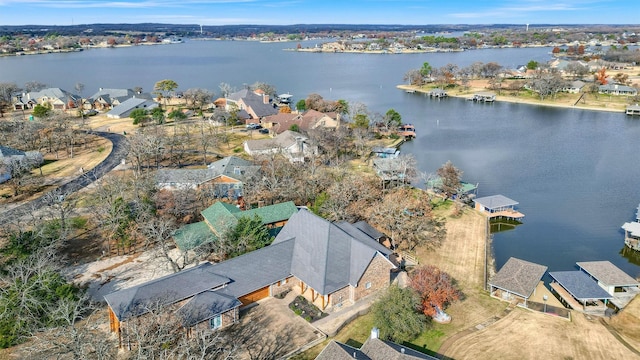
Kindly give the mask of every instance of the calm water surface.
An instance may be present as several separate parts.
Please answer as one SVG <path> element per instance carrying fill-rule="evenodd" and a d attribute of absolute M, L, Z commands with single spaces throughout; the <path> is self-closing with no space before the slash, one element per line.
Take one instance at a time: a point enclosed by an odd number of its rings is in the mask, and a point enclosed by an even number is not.
<path fill-rule="evenodd" d="M 0 81 L 14 81 L 20 85 L 32 80 L 71 90 L 77 81 L 86 85 L 83 96 L 90 96 L 100 87 L 140 87 L 149 92 L 156 81 L 167 78 L 177 81 L 180 90 L 197 87 L 206 88 L 219 93 L 218 85 L 223 81 L 237 87 L 260 81 L 272 84 L 281 92 L 291 92 L 297 100 L 316 92 L 328 99 L 343 99 L 366 104 L 371 111 L 383 113 L 392 108 L 400 112 L 404 120 L 416 124 L 419 136 L 415 141 L 403 145 L 402 150 L 417 156 L 421 171 L 432 173 L 449 159 L 464 172 L 464 180 L 480 184 L 478 196 L 502 194 L 520 202 L 519 208 L 526 216 L 524 224 L 511 231 L 495 234 L 494 251 L 498 269 L 512 256 L 547 265 L 550 271 L 573 270 L 576 261 L 609 260 L 634 277 L 640 275 L 640 267 L 621 255 L 623 243 L 622 223 L 633 219 L 640 199 L 640 159 L 637 146 L 640 135 L 640 121 L 617 113 L 548 108 L 506 103 L 478 104 L 457 99 L 434 100 L 395 89 L 408 69 L 418 68 L 426 61 L 436 68 L 451 62 L 464 67 L 476 61 L 486 62 L 495 61 L 507 67 L 525 64 L 530 60 L 547 61 L 549 48 L 482 50 L 453 53 L 394 55 L 317 54 L 282 51 L 296 43 L 217 42 L 191 41 L 183 44 L 160 46 L 142 46 L 120 49 L 95 49 L 78 53 L 0 58 Z"/>

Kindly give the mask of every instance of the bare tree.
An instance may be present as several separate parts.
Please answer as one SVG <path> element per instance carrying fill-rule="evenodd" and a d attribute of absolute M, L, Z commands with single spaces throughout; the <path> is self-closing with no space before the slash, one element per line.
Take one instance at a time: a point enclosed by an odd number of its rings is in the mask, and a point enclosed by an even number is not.
<path fill-rule="evenodd" d="M 14 83 L 6 82 L 0 82 L 0 117 L 4 117 L 4 109 L 10 107 L 12 103 L 13 96 L 20 90 L 18 86 Z"/>
<path fill-rule="evenodd" d="M 448 161 L 437 170 L 437 174 L 441 180 L 440 190 L 445 193 L 446 199 L 458 193 L 461 184 L 461 180 L 463 172 L 454 166 L 451 161 Z"/>
<path fill-rule="evenodd" d="M 443 239 L 445 234 L 444 223 L 433 215 L 430 199 L 427 193 L 422 190 L 404 187 L 394 189 L 389 192 L 377 203 L 370 206 L 368 220 L 375 226 L 391 237 L 393 246 L 402 250 L 414 250 L 417 246 L 435 247 L 439 245 Z"/>

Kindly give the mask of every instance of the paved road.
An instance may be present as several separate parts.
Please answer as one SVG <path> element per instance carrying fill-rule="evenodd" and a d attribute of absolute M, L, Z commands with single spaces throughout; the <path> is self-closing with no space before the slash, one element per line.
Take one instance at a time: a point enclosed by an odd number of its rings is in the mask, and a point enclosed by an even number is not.
<path fill-rule="evenodd" d="M 67 195 L 77 191 L 87 186 L 103 176 L 120 164 L 127 154 L 129 150 L 129 142 L 123 135 L 107 132 L 101 132 L 93 131 L 92 134 L 105 138 L 111 141 L 113 145 L 112 150 L 105 160 L 86 173 L 31 201 L 1 213 L 0 216 L 0 225 L 7 223 L 11 219 L 17 216 L 21 216 L 33 209 L 39 209 L 45 206 L 47 201 L 51 197 L 46 195 L 51 193 L 55 195 Z"/>

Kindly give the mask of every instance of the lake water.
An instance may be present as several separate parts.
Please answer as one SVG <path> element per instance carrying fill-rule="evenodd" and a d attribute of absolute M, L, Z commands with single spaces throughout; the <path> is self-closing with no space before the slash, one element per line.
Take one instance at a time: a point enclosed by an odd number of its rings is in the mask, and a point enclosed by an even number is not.
<path fill-rule="evenodd" d="M 549 108 L 507 103 L 479 104 L 458 99 L 433 100 L 417 94 L 408 94 L 395 88 L 408 70 L 418 68 L 426 61 L 436 68 L 451 62 L 464 67 L 476 61 L 486 62 L 495 61 L 507 67 L 525 64 L 530 60 L 547 61 L 550 48 L 498 49 L 460 52 L 401 55 L 385 54 L 324 54 L 282 51 L 294 47 L 296 43 L 274 43 L 202 41 L 189 41 L 183 44 L 112 49 L 94 49 L 77 53 L 0 58 L 0 81 L 14 81 L 20 85 L 32 80 L 71 90 L 77 81 L 85 84 L 84 96 L 90 96 L 100 87 L 140 87 L 149 92 L 157 80 L 172 79 L 179 83 L 179 91 L 201 86 L 219 93 L 218 86 L 222 81 L 238 87 L 260 81 L 274 85 L 280 93 L 291 92 L 297 101 L 312 93 L 317 93 L 328 99 L 343 99 L 366 104 L 371 111 L 383 113 L 392 107 L 402 115 L 404 121 L 416 124 L 419 137 L 401 147 L 403 152 L 413 153 L 418 160 L 421 171 L 432 173 L 449 159 L 464 172 L 464 181 L 480 183 L 478 196 L 502 194 L 520 202 L 519 210 L 526 215 L 524 223 L 513 230 L 495 234 L 493 246 L 498 269 L 512 256 L 547 265 L 550 271 L 573 270 L 576 261 L 609 260 L 634 277 L 640 275 L 640 261 L 622 256 L 623 240 L 622 223 L 633 220 L 640 197 L 640 158 L 637 145 L 640 138 L 640 121 L 618 113 Z M 302 46 L 314 46 L 311 41 Z"/>

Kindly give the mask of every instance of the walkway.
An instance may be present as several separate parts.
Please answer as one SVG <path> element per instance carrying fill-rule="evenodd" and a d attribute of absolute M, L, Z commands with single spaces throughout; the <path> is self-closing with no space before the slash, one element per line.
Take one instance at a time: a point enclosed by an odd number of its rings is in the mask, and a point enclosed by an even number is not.
<path fill-rule="evenodd" d="M 370 295 L 356 302 L 350 306 L 346 306 L 344 309 L 329 313 L 327 317 L 321 319 L 313 323 L 313 325 L 329 337 L 335 336 L 338 332 L 344 326 L 359 316 L 368 313 L 370 307 L 375 300 L 380 296 L 382 292 Z"/>

